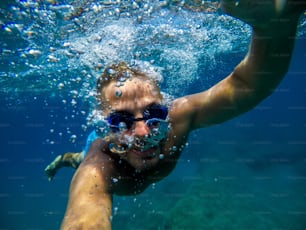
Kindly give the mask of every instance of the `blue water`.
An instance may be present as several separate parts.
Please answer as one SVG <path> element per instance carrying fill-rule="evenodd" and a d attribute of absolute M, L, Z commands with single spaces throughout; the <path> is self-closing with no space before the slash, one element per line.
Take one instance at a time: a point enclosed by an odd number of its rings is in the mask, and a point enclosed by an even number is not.
<path fill-rule="evenodd" d="M 115 9 L 109 9 L 93 14 L 93 5 L 85 4 L 91 11 L 85 13 L 77 19 L 63 20 L 70 8 L 51 8 L 52 4 L 28 5 L 9 2 L 10 4 L 1 3 L 1 44 L 0 71 L 1 75 L 0 106 L 0 142 L 2 147 L 0 158 L 1 183 L 0 194 L 0 229 L 58 229 L 66 208 L 69 186 L 74 170 L 66 168 L 57 173 L 54 181 L 49 182 L 44 174 L 44 168 L 58 154 L 68 151 L 78 151 L 82 149 L 91 130 L 91 123 L 86 120 L 94 109 L 92 95 L 88 96 L 95 86 L 95 78 L 102 70 L 96 67 L 121 59 L 131 62 L 140 62 L 139 66 L 149 65 L 164 77 L 161 90 L 174 97 L 196 92 L 210 87 L 229 73 L 245 54 L 249 37 L 249 28 L 218 13 L 210 14 L 195 13 L 184 9 L 177 11 L 170 7 L 155 10 L 150 14 L 142 8 L 134 9 L 129 17 L 123 12 L 120 18 L 108 14 L 101 19 L 101 14 Z M 148 188 L 143 194 L 133 197 L 114 197 L 113 229 L 288 229 L 293 230 L 306 229 L 306 104 L 305 28 L 301 27 L 289 72 L 274 94 L 253 110 L 222 125 L 196 131 L 191 134 L 186 148 L 175 170 L 163 181 Z M 39 50 L 40 54 L 36 56 L 29 50 Z M 51 61 L 50 55 L 59 58 L 56 62 Z M 140 22 L 135 20 L 140 14 L 144 16 Z M 29 30 L 37 34 L 29 37 Z M 18 6 L 18 11 L 10 5 Z M 69 28 L 75 31 L 66 33 Z M 64 84 L 63 88 L 59 87 L 60 82 Z M 50 51 L 50 47 L 54 47 L 55 51 Z"/>

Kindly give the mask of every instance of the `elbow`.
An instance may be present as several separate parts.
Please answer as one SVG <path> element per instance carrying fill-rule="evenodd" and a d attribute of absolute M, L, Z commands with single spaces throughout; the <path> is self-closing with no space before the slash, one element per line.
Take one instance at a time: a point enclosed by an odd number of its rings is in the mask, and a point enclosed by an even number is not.
<path fill-rule="evenodd" d="M 232 96 L 233 96 L 232 100 L 234 107 L 238 109 L 238 111 L 242 112 L 246 112 L 252 109 L 271 95 L 274 91 L 278 84 L 265 84 L 267 82 L 263 80 L 263 82 L 259 84 L 260 83 L 254 84 L 245 80 L 243 78 L 236 74 L 232 74 L 232 78 L 233 92 L 234 92 Z"/>

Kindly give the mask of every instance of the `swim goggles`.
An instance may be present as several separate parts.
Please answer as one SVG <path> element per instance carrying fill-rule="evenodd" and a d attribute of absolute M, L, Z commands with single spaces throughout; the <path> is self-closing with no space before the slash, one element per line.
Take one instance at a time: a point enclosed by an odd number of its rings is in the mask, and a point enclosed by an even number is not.
<path fill-rule="evenodd" d="M 158 123 L 165 121 L 167 117 L 168 113 L 168 108 L 165 106 L 158 104 L 152 104 L 145 109 L 143 113 L 143 117 L 139 118 L 135 118 L 133 114 L 126 111 L 115 111 L 109 114 L 107 118 L 107 121 L 111 130 L 114 132 L 118 132 L 131 129 L 131 128 L 135 122 L 141 121 L 145 121 L 149 128 L 153 129 L 160 124 Z"/>

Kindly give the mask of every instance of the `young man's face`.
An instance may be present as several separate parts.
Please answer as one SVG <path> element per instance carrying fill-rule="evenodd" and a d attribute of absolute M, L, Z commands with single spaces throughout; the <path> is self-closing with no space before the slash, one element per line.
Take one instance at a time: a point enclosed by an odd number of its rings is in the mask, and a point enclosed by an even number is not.
<path fill-rule="evenodd" d="M 142 120 L 146 111 L 156 105 L 160 105 L 162 98 L 158 87 L 150 81 L 146 81 L 145 79 L 131 78 L 133 79 L 125 81 L 120 87 L 117 86 L 117 82 L 113 82 L 104 88 L 103 96 L 102 100 L 107 100 L 109 107 L 105 110 L 106 116 L 118 111 L 119 117 L 128 114 L 134 119 L 138 119 L 137 121 L 133 121 L 126 129 L 116 132 L 119 133 L 118 137 L 123 136 L 127 140 L 131 140 L 125 154 L 122 155 L 122 158 L 126 159 L 133 167 L 139 170 L 148 169 L 153 167 L 158 163 L 161 152 L 161 144 L 159 143 L 149 147 L 143 148 L 146 144 L 146 138 L 152 134 L 152 127 L 147 124 L 146 120 Z"/>

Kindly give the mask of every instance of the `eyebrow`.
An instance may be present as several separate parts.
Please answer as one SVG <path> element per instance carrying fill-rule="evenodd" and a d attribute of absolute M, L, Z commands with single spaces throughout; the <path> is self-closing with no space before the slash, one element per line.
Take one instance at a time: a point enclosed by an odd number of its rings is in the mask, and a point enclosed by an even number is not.
<path fill-rule="evenodd" d="M 133 115 L 133 113 L 131 111 L 127 110 L 112 110 L 111 114 L 112 113 L 128 113 Z M 150 107 L 154 105 L 160 105 L 160 103 L 153 102 L 149 104 L 144 108 L 143 112 L 144 111 Z"/>

